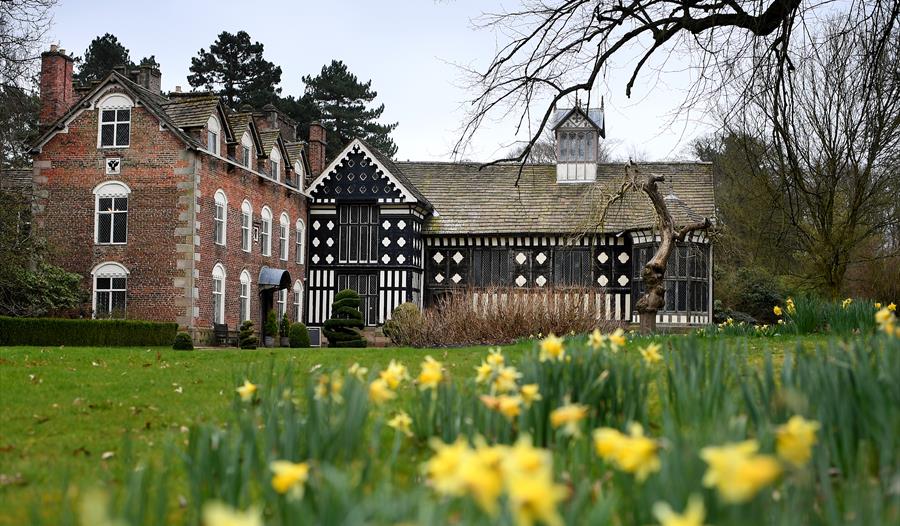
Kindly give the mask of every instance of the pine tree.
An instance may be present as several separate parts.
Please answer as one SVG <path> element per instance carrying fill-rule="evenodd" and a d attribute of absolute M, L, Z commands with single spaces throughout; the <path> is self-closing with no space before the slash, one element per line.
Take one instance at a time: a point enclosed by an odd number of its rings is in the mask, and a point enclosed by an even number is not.
<path fill-rule="evenodd" d="M 327 156 L 332 159 L 354 138 L 364 139 L 387 156 L 392 157 L 397 153 L 397 147 L 390 135 L 398 123 L 382 124 L 378 122 L 384 110 L 384 104 L 369 108 L 378 93 L 371 89 L 372 80 L 361 83 L 342 61 L 333 60 L 330 65 L 324 66 L 317 77 L 305 76 L 301 78 L 306 86 L 305 95 L 298 101 L 292 101 L 295 113 L 291 113 L 291 108 L 284 108 L 296 121 L 305 125 L 314 120 L 320 120 L 327 129 Z"/>
<path fill-rule="evenodd" d="M 223 30 L 208 51 L 202 48 L 192 60 L 188 82 L 193 87 L 215 91 L 224 98 L 229 106 L 236 109 L 245 103 L 257 108 L 275 102 L 282 89 L 276 86 L 281 82 L 281 68 L 263 58 L 264 45 L 259 42 L 252 42 L 249 34 L 244 31 L 238 31 L 235 35 Z"/>
<path fill-rule="evenodd" d="M 344 289 L 337 294 L 332 305 L 332 317 L 325 322 L 323 332 L 327 338 L 329 347 L 366 347 L 366 341 L 360 331 L 364 326 L 363 316 L 359 309 L 361 301 L 359 294 L 351 289 Z"/>
<path fill-rule="evenodd" d="M 257 347 L 258 340 L 254 333 L 253 324 L 252 320 L 245 320 L 240 327 L 239 336 L 239 347 L 242 349 L 256 349 Z"/>
<path fill-rule="evenodd" d="M 83 57 L 76 57 L 75 61 L 78 66 L 78 71 L 73 77 L 80 83 L 85 84 L 101 79 L 116 67 L 123 66 L 130 69 L 136 65 L 131 61 L 129 50 L 122 45 L 114 35 L 107 33 L 94 39 L 86 50 Z"/>

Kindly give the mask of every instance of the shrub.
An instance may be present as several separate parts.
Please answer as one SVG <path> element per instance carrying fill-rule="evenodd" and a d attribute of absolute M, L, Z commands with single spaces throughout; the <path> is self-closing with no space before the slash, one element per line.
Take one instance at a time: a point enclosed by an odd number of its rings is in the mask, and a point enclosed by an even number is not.
<path fill-rule="evenodd" d="M 763 323 L 777 323 L 777 318 L 772 311 L 773 306 L 782 302 L 784 295 L 776 277 L 766 270 L 758 267 L 751 267 L 747 268 L 740 268 L 725 277 L 722 287 L 728 289 L 726 305 L 735 311 L 749 314 L 753 318 Z"/>
<path fill-rule="evenodd" d="M 118 319 L 110 320 L 0 317 L 0 345 L 41 345 L 56 346 L 60 345 L 79 346 L 170 346 L 175 338 L 178 327 L 177 323 L 169 323 Z"/>
<path fill-rule="evenodd" d="M 282 318 L 279 327 L 279 333 L 281 337 L 289 337 L 290 331 L 292 324 L 286 312 Z"/>
<path fill-rule="evenodd" d="M 279 334 L 279 327 L 277 315 L 274 310 L 269 310 L 266 320 L 265 325 L 265 332 L 267 337 L 277 337 Z"/>
<path fill-rule="evenodd" d="M 194 348 L 191 336 L 186 332 L 179 332 L 175 337 L 174 344 L 173 342 L 172 348 L 176 350 L 193 350 Z"/>
<path fill-rule="evenodd" d="M 383 329 L 384 334 L 396 345 L 407 346 L 412 344 L 415 339 L 415 335 L 422 330 L 424 322 L 424 317 L 418 306 L 413 303 L 408 302 L 400 305 L 394 310 L 389 320 L 384 324 Z"/>
<path fill-rule="evenodd" d="M 360 331 L 364 326 L 363 316 L 359 309 L 361 300 L 359 295 L 351 289 L 346 289 L 339 292 L 335 297 L 332 307 L 332 318 L 326 321 L 324 326 L 323 331 L 328 340 L 329 347 L 366 347 L 366 341 Z"/>
<path fill-rule="evenodd" d="M 308 328 L 302 323 L 298 323 L 291 324 L 289 336 L 290 340 L 290 348 L 310 348 L 310 338 Z"/>
<path fill-rule="evenodd" d="M 256 349 L 257 347 L 258 340 L 254 333 L 253 324 L 252 320 L 247 320 L 242 323 L 239 332 L 239 347 L 242 349 Z"/>

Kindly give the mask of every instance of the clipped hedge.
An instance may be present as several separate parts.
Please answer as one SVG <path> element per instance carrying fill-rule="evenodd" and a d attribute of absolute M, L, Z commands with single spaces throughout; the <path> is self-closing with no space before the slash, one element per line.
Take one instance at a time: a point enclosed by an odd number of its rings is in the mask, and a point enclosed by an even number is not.
<path fill-rule="evenodd" d="M 172 346 L 179 326 L 175 323 L 168 323 L 132 320 L 109 320 L 0 317 L 0 345 L 7 346 L 13 345 L 84 346 Z"/>

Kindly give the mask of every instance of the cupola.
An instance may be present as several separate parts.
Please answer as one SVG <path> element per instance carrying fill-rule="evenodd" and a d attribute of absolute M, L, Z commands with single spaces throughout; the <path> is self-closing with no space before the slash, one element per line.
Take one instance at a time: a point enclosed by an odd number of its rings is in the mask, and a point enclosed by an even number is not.
<path fill-rule="evenodd" d="M 557 146 L 557 183 L 582 183 L 595 181 L 597 169 L 599 142 L 601 137 L 605 138 L 604 110 L 601 103 L 601 108 L 588 108 L 577 103 L 573 108 L 557 109 L 554 117 L 552 130 L 555 134 Z"/>

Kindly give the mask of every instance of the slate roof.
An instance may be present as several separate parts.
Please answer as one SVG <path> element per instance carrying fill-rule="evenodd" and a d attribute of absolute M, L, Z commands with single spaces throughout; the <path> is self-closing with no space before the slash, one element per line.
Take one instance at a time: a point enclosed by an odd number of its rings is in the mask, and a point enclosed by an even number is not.
<path fill-rule="evenodd" d="M 402 162 L 397 164 L 411 183 L 432 202 L 435 213 L 426 223 L 423 233 L 447 235 L 531 233 L 538 234 L 574 234 L 646 229 L 655 226 L 656 216 L 649 200 L 644 193 L 632 192 L 610 208 L 603 224 L 598 224 L 600 212 L 607 196 L 619 187 L 625 172 L 624 163 L 598 165 L 597 182 L 578 184 L 556 182 L 556 166 L 551 164 L 525 166 L 518 187 L 515 187 L 519 164 L 506 164 L 479 169 L 479 163 Z M 714 218 L 715 212 L 712 169 L 709 163 L 690 162 L 686 163 L 641 163 L 638 168 L 640 172 L 664 175 L 667 181 L 660 183 L 664 195 L 674 193 L 682 205 L 672 207 L 675 222 L 681 225 L 707 217 Z"/>
<path fill-rule="evenodd" d="M 292 163 L 297 161 L 301 159 L 306 147 L 306 143 L 302 141 L 297 142 L 284 143 L 284 145 Z"/>
<path fill-rule="evenodd" d="M 433 207 L 432 203 L 406 175 L 400 164 L 396 164 L 379 150 L 362 139 L 357 139 L 369 150 L 376 159 L 377 162 L 398 179 L 403 186 L 424 206 L 429 209 Z"/>
<path fill-rule="evenodd" d="M 604 110 L 600 108 L 589 108 L 585 113 L 584 108 L 577 108 L 581 113 L 585 114 L 588 118 L 596 127 L 605 132 Z M 576 108 L 565 108 L 563 109 L 557 109 L 551 118 L 549 122 L 551 130 L 556 129 Z"/>
<path fill-rule="evenodd" d="M 264 155 L 269 155 L 273 148 L 276 144 L 277 140 L 280 136 L 280 131 L 276 129 L 271 130 L 264 130 L 259 132 L 262 147 Z"/>
<path fill-rule="evenodd" d="M 178 96 L 173 98 L 161 104 L 162 108 L 174 123 L 180 128 L 201 127 L 206 125 L 210 116 L 215 113 L 219 100 L 217 96 L 209 94 L 196 94 L 198 95 Z"/>
<path fill-rule="evenodd" d="M 252 112 L 238 112 L 229 114 L 228 117 L 229 124 L 232 129 L 236 143 L 240 141 L 244 133 L 250 129 L 250 123 L 252 119 Z"/>
<path fill-rule="evenodd" d="M 27 169 L 8 169 L 0 171 L 0 190 L 15 191 L 25 193 L 31 193 L 33 190 L 33 170 L 29 168 Z"/>

